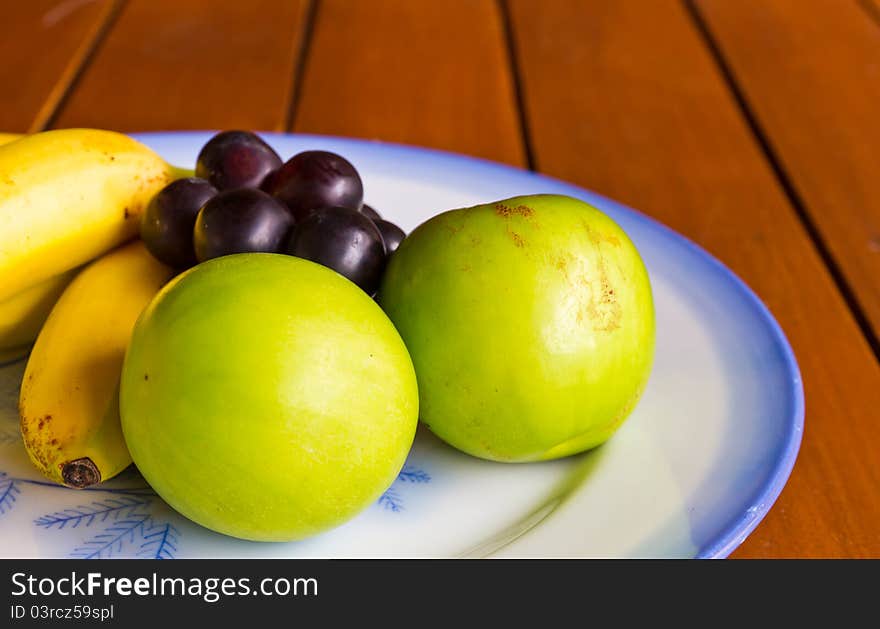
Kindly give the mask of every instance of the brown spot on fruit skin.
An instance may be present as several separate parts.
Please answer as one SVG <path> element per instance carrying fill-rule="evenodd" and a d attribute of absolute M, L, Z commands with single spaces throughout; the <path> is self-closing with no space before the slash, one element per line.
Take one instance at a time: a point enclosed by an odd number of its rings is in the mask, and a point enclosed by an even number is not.
<path fill-rule="evenodd" d="M 453 218 L 447 215 L 453 213 L 447 213 L 445 214 L 441 214 L 438 218 L 440 223 L 443 227 L 454 235 L 462 230 L 462 226 L 456 224 L 452 222 Z"/>
<path fill-rule="evenodd" d="M 584 220 L 582 224 L 593 244 L 598 247 L 601 243 L 605 243 L 617 247 L 621 246 L 621 242 L 617 235 L 606 233 L 597 233 L 590 224 Z"/>
<path fill-rule="evenodd" d="M 144 381 L 148 381 L 149 379 L 149 375 L 145 373 L 144 376 Z"/>
<path fill-rule="evenodd" d="M 526 247 L 526 241 L 521 234 L 520 234 L 512 230 L 510 224 L 505 224 L 505 230 L 508 236 L 513 242 L 516 247 L 521 249 Z"/>
<path fill-rule="evenodd" d="M 569 264 L 572 258 L 569 254 L 568 256 L 558 256 L 552 260 L 553 265 L 556 269 L 560 271 L 565 278 L 568 279 Z"/>
<path fill-rule="evenodd" d="M 593 324 L 594 329 L 598 331 L 611 332 L 619 328 L 622 308 L 615 296 L 608 277 L 604 261 L 599 265 L 599 297 L 593 296 L 587 310 Z"/>
<path fill-rule="evenodd" d="M 130 216 L 130 212 L 128 207 L 125 207 L 124 210 L 124 220 L 128 220 Z"/>
<path fill-rule="evenodd" d="M 50 443 L 45 433 L 31 431 L 31 420 L 28 419 L 22 414 L 20 426 L 23 441 L 29 456 L 39 470 L 45 472 L 50 468 L 50 464 L 48 448 L 43 447 L 43 443 Z"/>
<path fill-rule="evenodd" d="M 511 215 L 516 214 L 527 218 L 532 216 L 534 212 L 533 208 L 523 205 L 512 207 L 502 203 L 497 203 L 494 207 L 496 214 L 505 218 L 509 218 Z"/>
<path fill-rule="evenodd" d="M 577 322 L 582 324 L 588 321 L 592 324 L 592 328 L 598 332 L 613 332 L 621 327 L 622 309 L 609 276 L 606 260 L 601 249 L 601 243 L 606 242 L 613 246 L 621 244 L 615 236 L 602 237 L 594 231 L 588 223 L 583 223 L 588 235 L 596 251 L 597 266 L 588 273 L 582 273 L 572 278 L 573 289 L 576 284 L 581 284 L 579 290 L 589 290 L 589 298 L 586 302 L 581 304 L 576 315 Z M 556 266 L 568 277 L 568 266 L 562 257 L 556 259 Z"/>

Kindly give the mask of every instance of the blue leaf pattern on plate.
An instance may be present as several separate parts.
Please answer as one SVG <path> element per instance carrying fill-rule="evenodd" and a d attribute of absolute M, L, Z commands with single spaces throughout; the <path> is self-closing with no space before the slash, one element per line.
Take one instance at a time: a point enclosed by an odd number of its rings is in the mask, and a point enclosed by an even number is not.
<path fill-rule="evenodd" d="M 415 483 L 429 483 L 431 480 L 431 476 L 423 470 L 408 466 L 404 466 L 399 475 L 397 480 L 404 482 Z"/>
<path fill-rule="evenodd" d="M 404 510 L 403 500 L 394 487 L 399 483 L 429 483 L 432 477 L 425 471 L 406 464 L 399 474 L 394 484 L 379 497 L 378 504 L 386 510 L 396 513 L 398 513 Z"/>
<path fill-rule="evenodd" d="M 8 477 L 6 473 L 0 472 L 0 515 L 11 509 L 16 500 L 16 496 L 20 491 L 14 478 Z"/>
<path fill-rule="evenodd" d="M 74 558 L 88 559 L 111 558 L 121 553 L 126 544 L 132 544 L 145 539 L 145 531 L 151 518 L 148 513 L 137 513 L 125 519 L 117 521 L 103 531 L 72 551 L 70 556 Z"/>
<path fill-rule="evenodd" d="M 157 494 L 149 487 L 119 487 L 99 485 L 77 491 L 86 492 L 98 492 L 108 494 L 108 498 L 43 515 L 34 520 L 34 525 L 47 530 L 61 530 L 67 528 L 91 528 L 106 524 L 102 530 L 69 553 L 70 558 L 107 559 L 121 556 L 160 559 L 174 559 L 178 549 L 180 531 L 169 522 L 156 519 L 150 512 Z M 383 509 L 397 514 L 404 510 L 404 502 L 396 487 L 400 484 L 422 484 L 431 482 L 432 478 L 426 471 L 406 464 L 399 474 L 393 485 L 380 496 L 377 503 Z M 34 485 L 67 491 L 71 490 L 51 482 L 24 478 L 10 477 L 6 472 L 0 472 L 0 516 L 14 507 L 23 485 Z M 112 480 L 124 480 L 133 481 L 141 478 L 132 466 Z"/>
<path fill-rule="evenodd" d="M 119 498 L 113 498 L 102 501 L 95 501 L 91 505 L 78 507 L 45 515 L 35 520 L 35 524 L 48 529 L 56 526 L 61 529 L 68 525 L 75 528 L 81 525 L 90 526 L 96 521 L 103 522 L 109 519 L 117 520 L 122 516 L 131 517 L 139 507 L 149 506 L 150 502 L 148 498 L 129 496 L 123 496 Z"/>
<path fill-rule="evenodd" d="M 151 526 L 144 535 L 144 541 L 141 545 L 139 550 L 137 556 L 142 558 L 159 559 L 174 559 L 174 554 L 177 550 L 177 537 L 179 532 L 174 526 L 169 523 Z"/>
<path fill-rule="evenodd" d="M 399 494 L 392 489 L 387 489 L 380 497 L 377 503 L 385 509 L 396 513 L 403 510 L 403 504 Z"/>

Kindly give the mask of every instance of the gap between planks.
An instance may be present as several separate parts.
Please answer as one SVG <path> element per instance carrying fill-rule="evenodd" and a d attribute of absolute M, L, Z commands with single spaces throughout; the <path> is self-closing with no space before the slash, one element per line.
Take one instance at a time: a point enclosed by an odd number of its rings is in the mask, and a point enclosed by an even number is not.
<path fill-rule="evenodd" d="M 81 44 L 74 53 L 70 61 L 38 111 L 26 133 L 33 133 L 43 131 L 51 125 L 75 87 L 86 68 L 94 57 L 101 44 L 106 38 L 121 12 L 127 0 L 112 0 L 95 24 L 94 28 L 83 40 Z"/>
<path fill-rule="evenodd" d="M 295 63 L 291 84 L 287 114 L 282 127 L 284 131 L 289 132 L 293 129 L 297 111 L 302 96 L 303 77 L 312 43 L 314 30 L 318 12 L 320 0 L 307 0 L 307 4 L 304 14 L 303 21 L 300 31 L 300 44 Z"/>
<path fill-rule="evenodd" d="M 830 250 L 791 179 L 761 126 L 718 42 L 714 36 L 694 0 L 682 0 L 685 8 L 707 48 L 735 101 L 761 151 L 771 168 L 776 179 L 807 233 L 823 263 L 829 271 L 836 286 L 865 339 L 868 343 L 876 360 L 880 363 L 880 340 L 871 325 L 865 311 Z M 858 0 L 863 6 L 872 0 Z"/>
<path fill-rule="evenodd" d="M 880 2 L 877 0 L 856 0 L 857 4 L 880 26 Z"/>
<path fill-rule="evenodd" d="M 532 142 L 526 107 L 520 63 L 516 49 L 513 24 L 510 13 L 509 5 L 507 0 L 497 0 L 496 4 L 500 15 L 511 78 L 513 85 L 515 105 L 520 129 L 521 140 L 526 161 L 526 166 L 531 172 L 538 169 Z"/>

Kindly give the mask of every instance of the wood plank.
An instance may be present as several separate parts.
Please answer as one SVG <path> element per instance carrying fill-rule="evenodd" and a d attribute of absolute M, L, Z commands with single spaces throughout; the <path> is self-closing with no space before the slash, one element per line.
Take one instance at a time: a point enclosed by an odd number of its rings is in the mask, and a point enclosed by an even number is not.
<path fill-rule="evenodd" d="M 515 40 L 522 68 L 524 93 L 536 162 L 541 170 L 578 183 L 634 206 L 694 239 L 723 260 L 761 295 L 785 329 L 799 360 L 807 394 L 806 432 L 797 465 L 776 506 L 736 553 L 738 557 L 824 556 L 853 557 L 880 556 L 880 471 L 875 462 L 880 443 L 876 412 L 880 404 L 880 367 L 761 152 L 685 6 L 672 0 L 636 3 L 607 0 L 515 0 L 511 3 Z"/>
<path fill-rule="evenodd" d="M 525 160 L 519 127 L 514 88 L 506 52 L 503 22 L 495 0 L 458 0 L 434 3 L 405 0 L 384 0 L 373 2 L 350 2 L 346 0 L 323 0 L 318 4 L 313 40 L 304 72 L 302 96 L 293 125 L 297 131 L 373 138 L 453 150 L 519 165 Z"/>
<path fill-rule="evenodd" d="M 862 6 L 869 14 L 876 21 L 880 24 L 880 0 L 857 0 Z"/>
<path fill-rule="evenodd" d="M 854 2 L 843 3 L 833 0 L 813 0 L 807 4 L 793 0 L 745 0 L 733 3 L 709 0 L 698 2 L 699 8 L 760 127 L 837 265 L 874 330 L 880 336 L 880 179 L 880 26 L 865 9 Z"/>
<path fill-rule="evenodd" d="M 10 2 L 3 5 L 4 36 L 0 40 L 0 85 L 5 86 L 0 92 L 0 132 L 34 132 L 42 129 L 78 72 L 105 26 L 112 17 L 115 4 L 113 0 L 30 0 L 26 2 Z"/>
<path fill-rule="evenodd" d="M 259 0 L 217 3 L 200 0 L 129 0 L 114 27 L 53 124 L 57 127 L 93 126 L 130 132 L 175 129 L 247 128 L 257 130 L 282 130 L 286 124 L 308 0 Z"/>

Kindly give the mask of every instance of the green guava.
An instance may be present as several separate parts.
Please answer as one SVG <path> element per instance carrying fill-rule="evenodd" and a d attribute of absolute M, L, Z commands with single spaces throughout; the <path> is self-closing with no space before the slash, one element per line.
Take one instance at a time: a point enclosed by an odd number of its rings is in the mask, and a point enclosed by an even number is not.
<path fill-rule="evenodd" d="M 212 530 L 248 540 L 277 541 L 302 539 L 341 524 L 375 501 L 396 478 L 412 445 L 418 420 L 418 392 L 412 362 L 398 332 L 376 303 L 354 284 L 333 271 L 309 261 L 277 254 L 240 254 L 210 260 L 181 275 L 162 290 L 139 318 L 125 359 L 120 392 L 121 419 L 126 443 L 139 470 L 159 495 L 181 514 Z"/>
<path fill-rule="evenodd" d="M 378 299 L 406 342 L 418 376 L 421 420 L 440 438 L 470 455 L 498 461 L 520 462 L 553 459 L 590 449 L 606 441 L 632 411 L 646 385 L 652 365 L 655 336 L 655 317 L 649 276 L 635 245 L 610 217 L 582 201 L 558 195 L 534 195 L 445 212 L 420 225 L 390 258 Z"/>

